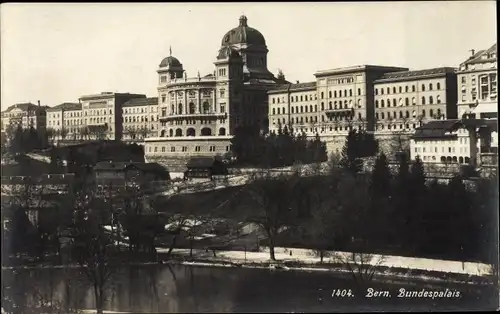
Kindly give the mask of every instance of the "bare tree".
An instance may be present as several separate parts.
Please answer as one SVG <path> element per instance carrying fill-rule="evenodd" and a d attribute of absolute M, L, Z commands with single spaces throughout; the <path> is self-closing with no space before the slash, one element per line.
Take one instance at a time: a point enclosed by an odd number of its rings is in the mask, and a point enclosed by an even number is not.
<path fill-rule="evenodd" d="M 56 138 L 57 137 L 56 130 L 55 130 L 52 128 L 47 128 L 46 131 L 46 135 L 48 140 L 51 145 L 53 145 Z"/>
<path fill-rule="evenodd" d="M 410 148 L 410 134 L 409 134 L 403 130 L 404 131 L 396 131 L 391 134 L 391 139 L 389 144 L 390 148 L 393 153 L 398 152 L 408 152 Z"/>
<path fill-rule="evenodd" d="M 277 236 L 285 229 L 293 224 L 298 212 L 298 204 L 297 200 L 299 196 L 298 189 L 298 183 L 299 177 L 296 175 L 281 174 L 275 175 L 267 171 L 264 175 L 259 175 L 255 176 L 251 183 L 247 185 L 245 192 L 250 198 L 249 202 L 243 205 L 244 221 L 248 223 L 254 223 L 260 226 L 267 236 L 269 242 L 270 256 L 270 260 L 276 260 L 274 249 L 276 245 Z"/>
<path fill-rule="evenodd" d="M 138 130 L 138 136 L 139 134 L 142 139 L 143 139 L 148 137 L 151 133 L 151 131 L 146 127 L 148 126 L 144 126 L 142 127 Z"/>
<path fill-rule="evenodd" d="M 68 134 L 68 130 L 63 126 L 60 130 L 60 134 L 61 138 L 63 141 L 67 138 Z"/>
<path fill-rule="evenodd" d="M 138 134 L 138 130 L 137 130 L 133 127 L 130 126 L 125 128 L 125 132 L 124 132 L 131 140 L 135 140 Z"/>
<path fill-rule="evenodd" d="M 111 276 L 117 271 L 121 264 L 121 259 L 117 254 L 113 239 L 110 234 L 104 227 L 107 223 L 108 217 L 95 186 L 86 186 L 75 195 L 73 207 L 75 209 L 71 234 L 74 243 L 73 254 L 83 271 L 88 281 L 92 284 L 94 292 L 95 302 L 97 313 L 103 313 L 106 286 Z"/>
<path fill-rule="evenodd" d="M 385 260 L 385 259 L 382 255 L 376 256 L 372 254 L 363 253 L 357 252 L 343 254 L 339 253 L 335 254 L 334 259 L 338 262 L 342 263 L 346 268 L 355 282 L 356 287 L 358 291 L 366 293 L 366 289 L 371 282 L 378 269 Z"/>

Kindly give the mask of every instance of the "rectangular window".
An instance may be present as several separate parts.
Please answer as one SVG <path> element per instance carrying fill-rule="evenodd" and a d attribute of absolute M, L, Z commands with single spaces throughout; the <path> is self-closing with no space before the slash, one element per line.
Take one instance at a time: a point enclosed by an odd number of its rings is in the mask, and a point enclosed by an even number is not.
<path fill-rule="evenodd" d="M 171 148 L 171 152 L 175 152 L 175 146 L 172 146 Z"/>

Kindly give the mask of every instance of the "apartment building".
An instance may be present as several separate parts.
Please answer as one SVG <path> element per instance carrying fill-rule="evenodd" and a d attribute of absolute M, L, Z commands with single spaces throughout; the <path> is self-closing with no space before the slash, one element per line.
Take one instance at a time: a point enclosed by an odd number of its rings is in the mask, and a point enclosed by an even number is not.
<path fill-rule="evenodd" d="M 51 137 L 56 140 L 74 139 L 73 140 L 81 139 L 82 131 L 82 105 L 79 103 L 66 102 L 47 109 L 47 129 L 50 130 Z"/>
<path fill-rule="evenodd" d="M 497 43 L 487 49 L 478 51 L 471 50 L 471 56 L 466 60 L 460 64 L 458 72 L 458 82 L 459 88 L 457 92 L 459 117 L 462 117 L 465 113 L 470 117 L 490 119 L 498 119 L 497 76 Z"/>
<path fill-rule="evenodd" d="M 122 108 L 123 104 L 132 99 L 142 98 L 146 98 L 146 96 L 142 94 L 104 92 L 99 94 L 87 95 L 81 97 L 80 102 L 82 105 L 82 123 L 83 127 L 82 130 L 84 138 L 96 139 L 121 140 L 123 135 L 123 125 Z"/>
<path fill-rule="evenodd" d="M 143 139 L 147 137 L 156 136 L 158 132 L 159 122 L 158 97 L 153 97 L 151 98 L 142 98 L 132 99 L 124 103 L 122 107 L 123 127 L 123 139 L 128 140 L 134 140 Z"/>
<path fill-rule="evenodd" d="M 396 131 L 407 131 L 412 132 L 418 127 L 431 120 L 448 119 L 457 119 L 457 90 L 456 69 L 447 67 L 414 71 L 402 71 L 385 74 L 374 82 L 375 117 L 374 117 L 376 133 L 390 133 Z"/>
<path fill-rule="evenodd" d="M 469 164 L 475 166 L 481 160 L 479 156 L 483 153 L 491 153 L 493 134 L 497 132 L 497 126 L 494 121 L 482 119 L 450 119 L 448 120 L 439 120 L 431 121 L 417 128 L 410 142 L 410 156 L 413 161 L 417 156 L 425 163 L 442 163 Z"/>
<path fill-rule="evenodd" d="M 21 126 L 24 130 L 32 127 L 38 130 L 45 129 L 47 121 L 46 111 L 48 107 L 40 105 L 40 100 L 37 105 L 30 103 L 23 103 L 15 104 L 9 107 L 1 113 L 1 132 L 5 134 L 8 128 L 17 128 L 17 126 Z"/>

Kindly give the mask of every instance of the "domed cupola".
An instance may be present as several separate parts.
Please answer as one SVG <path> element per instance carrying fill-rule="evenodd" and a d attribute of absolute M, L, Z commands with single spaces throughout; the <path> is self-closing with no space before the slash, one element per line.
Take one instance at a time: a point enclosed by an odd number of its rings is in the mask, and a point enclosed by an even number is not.
<path fill-rule="evenodd" d="M 162 60 L 159 66 L 158 74 L 159 73 L 169 73 L 169 78 L 172 79 L 176 78 L 180 78 L 182 77 L 184 72 L 182 63 L 176 58 L 172 56 L 172 51 L 171 46 L 169 50 L 170 54 L 170 55 Z"/>
<path fill-rule="evenodd" d="M 224 36 L 222 40 L 222 46 L 227 46 L 241 44 L 265 46 L 266 44 L 264 37 L 259 31 L 253 28 L 249 27 L 247 21 L 247 16 L 242 15 L 239 20 L 239 26 L 227 32 Z"/>

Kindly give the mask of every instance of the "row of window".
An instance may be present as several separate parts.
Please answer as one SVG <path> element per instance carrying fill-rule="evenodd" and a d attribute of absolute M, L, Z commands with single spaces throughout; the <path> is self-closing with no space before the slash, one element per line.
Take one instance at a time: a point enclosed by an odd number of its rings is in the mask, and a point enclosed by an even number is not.
<path fill-rule="evenodd" d="M 211 136 L 212 134 L 212 130 L 211 128 L 203 127 L 198 135 L 196 132 L 195 128 L 187 128 L 185 135 L 186 136 Z M 183 129 L 179 128 L 178 128 L 174 131 L 173 129 L 169 129 L 168 133 L 170 138 L 171 137 L 179 137 L 184 136 Z M 222 136 L 226 135 L 226 130 L 224 127 L 220 127 L 218 131 L 218 135 Z M 162 130 L 160 134 L 161 137 L 165 137 L 167 133 L 167 131 L 166 130 Z"/>
<path fill-rule="evenodd" d="M 125 117 L 124 120 L 126 123 L 131 122 L 131 123 L 136 122 L 148 122 L 148 117 L 146 116 L 141 116 L 139 120 L 139 117 L 132 116 L 134 117 Z M 151 116 L 151 122 L 153 122 L 155 121 L 154 116 Z M 160 116 L 157 116 L 157 120 L 159 117 Z"/>
<path fill-rule="evenodd" d="M 126 114 L 145 113 L 148 113 L 147 108 L 141 107 L 143 108 L 124 108 L 123 107 L 122 112 Z M 151 106 L 151 112 L 155 112 L 155 106 Z"/>
<path fill-rule="evenodd" d="M 469 164 L 471 158 L 467 157 L 463 157 L 461 156 L 457 158 L 456 156 L 441 156 L 438 160 L 442 163 L 452 163 Z M 432 161 L 437 162 L 438 158 L 435 156 L 423 156 L 423 161 L 425 162 Z M 421 156 L 416 156 L 419 157 Z"/>
<path fill-rule="evenodd" d="M 439 149 L 439 147 L 435 146 L 434 147 L 430 147 L 429 151 L 426 151 L 426 147 L 415 147 L 415 153 L 438 153 Z M 459 153 L 467 153 L 469 152 L 469 148 L 467 147 L 459 147 Z M 450 153 L 454 153 L 456 152 L 456 148 L 453 146 L 448 146 L 447 148 L 447 152 Z M 441 153 L 444 153 L 446 149 L 445 148 L 444 146 L 441 146 Z"/>
<path fill-rule="evenodd" d="M 437 109 L 436 115 L 434 115 L 434 110 L 430 108 L 429 113 L 429 117 L 441 118 L 442 113 L 440 109 Z M 410 118 L 410 114 L 409 111 L 405 111 L 403 115 L 403 111 L 399 111 L 399 119 L 408 118 L 406 119 Z M 387 112 L 387 120 L 393 119 L 397 119 L 398 117 L 397 113 L 395 110 L 392 115 L 391 117 L 391 112 Z M 385 113 L 383 112 L 376 112 L 375 115 L 376 120 L 383 119 L 385 119 Z M 416 118 L 417 114 L 415 110 L 413 111 L 412 112 L 411 117 Z M 426 117 L 426 110 L 422 110 L 421 117 Z"/>
<path fill-rule="evenodd" d="M 299 102 L 317 100 L 317 95 L 315 94 L 311 94 L 309 95 L 301 95 L 291 96 L 290 98 L 290 102 Z M 275 97 L 271 98 L 272 104 L 278 103 L 276 104 L 285 103 L 286 103 L 286 100 L 284 96 L 279 96 L 281 97 Z"/>
<path fill-rule="evenodd" d="M 212 145 L 207 147 L 204 146 L 195 146 L 193 150 L 195 152 L 199 152 L 206 151 L 206 147 L 207 148 L 209 152 L 216 152 L 216 146 Z M 170 152 L 188 152 L 188 146 L 184 146 L 178 147 L 174 146 L 170 146 Z M 149 153 L 153 152 L 157 153 L 159 152 L 159 148 L 160 147 L 156 146 L 154 148 L 150 147 L 148 149 Z M 161 147 L 161 152 L 163 153 L 167 152 L 167 148 L 164 146 Z M 226 146 L 224 151 L 228 152 L 230 150 L 230 146 Z"/>
<path fill-rule="evenodd" d="M 385 90 L 387 95 L 391 93 L 391 88 L 389 87 L 384 88 L 375 88 L 375 95 L 379 95 L 379 91 L 382 96 L 384 94 L 384 90 Z M 403 88 L 401 85 L 397 90 L 396 87 L 392 87 L 392 93 L 395 94 L 399 92 L 399 93 L 403 93 Z M 434 86 L 433 83 L 429 83 L 428 86 L 428 90 L 430 91 L 434 90 Z M 426 86 L 425 84 L 421 84 L 421 90 L 419 90 L 423 92 L 426 91 Z M 411 92 L 416 92 L 416 87 L 415 85 L 411 85 Z M 408 93 L 410 88 L 407 84 L 404 89 L 404 92 Z M 439 90 L 441 89 L 441 84 L 438 82 L 436 85 L 436 89 Z"/>
<path fill-rule="evenodd" d="M 177 107 L 173 104 L 172 103 L 170 110 L 171 108 L 170 114 L 183 114 L 184 108 L 183 103 L 178 103 Z M 213 113 L 212 107 L 206 100 L 199 109 L 200 109 L 200 113 L 208 114 L 209 113 Z M 193 114 L 197 113 L 195 104 L 191 102 L 188 106 L 188 110 L 187 113 L 189 114 Z M 222 103 L 218 106 L 220 106 L 220 113 L 226 113 L 226 103 Z M 167 114 L 166 109 L 162 109 L 162 116 L 167 116 Z"/>
<path fill-rule="evenodd" d="M 353 107 L 353 101 L 351 100 L 349 101 L 345 100 L 342 105 L 342 101 L 333 101 L 335 102 L 330 101 L 328 109 L 330 110 L 339 109 L 347 109 Z M 310 106 L 304 105 L 306 106 L 300 106 L 290 107 L 291 111 L 291 114 L 300 113 L 317 112 L 318 110 L 317 105 L 308 105 Z M 286 109 L 284 108 L 272 108 L 272 115 L 279 114 L 286 114 Z M 325 111 L 325 105 L 323 101 L 321 104 L 321 111 Z M 361 108 L 361 99 L 358 99 L 357 102 L 358 108 Z"/>
<path fill-rule="evenodd" d="M 387 103 L 387 107 L 391 107 L 391 100 L 389 99 L 388 98 L 386 103 L 385 100 L 381 99 L 380 101 L 378 100 L 375 101 L 375 107 L 378 108 L 384 108 Z M 403 98 L 399 98 L 399 102 L 395 98 L 393 99 L 392 100 L 392 106 L 394 107 L 399 106 L 403 106 Z M 420 104 L 422 105 L 426 105 L 427 104 L 426 97 L 422 95 Z M 434 97 L 429 95 L 428 100 L 428 104 L 432 105 L 433 103 L 434 105 Z M 405 98 L 404 101 L 404 105 L 409 107 L 410 103 L 410 102 L 409 98 Z M 436 104 L 441 104 L 441 100 L 440 95 L 436 95 Z M 413 97 L 411 103 L 412 106 L 416 105 L 416 99 L 417 98 Z"/>

